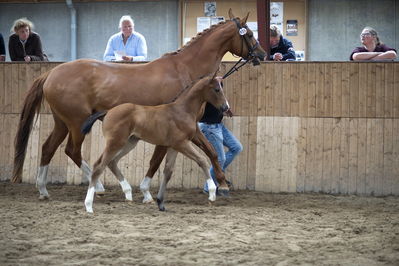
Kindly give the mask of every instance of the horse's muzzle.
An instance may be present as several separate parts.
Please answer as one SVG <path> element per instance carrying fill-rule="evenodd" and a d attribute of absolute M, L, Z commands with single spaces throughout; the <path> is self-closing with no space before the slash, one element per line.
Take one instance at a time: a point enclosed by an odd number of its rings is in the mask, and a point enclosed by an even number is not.
<path fill-rule="evenodd" d="M 228 104 L 224 103 L 220 108 L 221 111 L 224 112 L 226 111 L 230 108 Z"/>
<path fill-rule="evenodd" d="M 258 58 L 256 57 L 254 58 L 253 58 L 252 62 L 253 66 L 261 65 L 260 64 L 260 62 Z"/>
<path fill-rule="evenodd" d="M 252 62 L 253 66 L 255 66 L 260 65 L 260 61 L 264 61 L 266 56 L 266 53 L 256 53 L 255 51 L 253 58 L 252 57 Z"/>

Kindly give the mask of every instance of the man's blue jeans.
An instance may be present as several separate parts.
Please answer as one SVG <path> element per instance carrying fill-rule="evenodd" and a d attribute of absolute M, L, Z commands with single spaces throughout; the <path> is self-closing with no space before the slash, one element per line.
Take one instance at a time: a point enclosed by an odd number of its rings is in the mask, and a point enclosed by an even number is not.
<path fill-rule="evenodd" d="M 218 160 L 221 167 L 223 171 L 228 167 L 233 160 L 243 149 L 242 145 L 238 139 L 234 136 L 232 132 L 225 127 L 222 123 L 214 124 L 199 123 L 199 126 L 202 132 L 208 140 L 213 146 L 218 155 Z M 213 167 L 211 167 L 210 171 L 213 179 L 216 185 L 218 185 Z M 207 184 L 205 181 L 204 187 L 204 191 L 208 192 Z M 224 146 L 226 146 L 228 150 L 225 153 Z"/>

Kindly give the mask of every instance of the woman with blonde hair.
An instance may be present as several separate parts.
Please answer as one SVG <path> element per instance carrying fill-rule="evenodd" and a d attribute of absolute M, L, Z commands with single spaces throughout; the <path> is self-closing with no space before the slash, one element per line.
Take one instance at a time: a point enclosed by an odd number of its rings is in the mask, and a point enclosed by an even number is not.
<path fill-rule="evenodd" d="M 381 43 L 376 30 L 370 27 L 365 27 L 360 35 L 360 39 L 363 46 L 355 48 L 350 56 L 350 60 L 358 61 L 359 60 L 382 60 L 389 59 L 393 60 L 397 57 L 396 50 L 387 46 L 387 45 Z"/>
<path fill-rule="evenodd" d="M 23 61 L 27 62 L 34 61 L 48 61 L 46 56 L 43 52 L 41 40 L 39 35 L 32 31 L 34 26 L 33 23 L 26 18 L 21 18 L 14 21 L 11 31 L 13 34 L 9 38 L 9 44 L 8 44 L 11 61 Z"/>

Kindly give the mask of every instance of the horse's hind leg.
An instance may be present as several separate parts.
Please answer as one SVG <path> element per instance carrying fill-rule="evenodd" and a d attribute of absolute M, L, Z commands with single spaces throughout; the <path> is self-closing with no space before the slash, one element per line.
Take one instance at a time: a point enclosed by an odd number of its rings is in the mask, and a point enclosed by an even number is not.
<path fill-rule="evenodd" d="M 36 186 L 38 187 L 40 195 L 38 199 L 48 199 L 49 195 L 46 188 L 47 180 L 48 166 L 55 152 L 59 146 L 65 138 L 68 133 L 68 130 L 65 124 L 55 115 L 53 115 L 54 121 L 54 127 L 50 135 L 42 146 L 42 150 L 40 166 L 39 165 L 36 181 Z"/>
<path fill-rule="evenodd" d="M 144 196 L 143 203 L 152 203 L 153 199 L 149 190 L 151 181 L 155 173 L 158 169 L 167 151 L 167 147 L 161 146 L 156 146 L 151 159 L 150 162 L 150 167 L 147 172 L 140 185 L 140 189 Z"/>
<path fill-rule="evenodd" d="M 117 155 L 117 153 L 121 151 L 126 144 L 126 140 L 122 137 L 117 139 L 112 139 L 106 143 L 106 146 L 103 153 L 95 163 L 93 169 L 92 175 L 90 181 L 89 186 L 85 200 L 86 211 L 92 214 L 93 210 L 93 205 L 95 189 L 95 185 L 98 181 L 100 175 L 102 174 L 106 167 Z"/>
<path fill-rule="evenodd" d="M 175 164 L 178 152 L 174 150 L 169 148 L 167 151 L 165 168 L 164 169 L 164 177 L 161 183 L 157 197 L 157 203 L 160 211 L 165 211 L 164 201 L 164 197 L 167 185 L 171 178 Z"/>
<path fill-rule="evenodd" d="M 118 166 L 117 165 L 120 159 L 124 157 L 127 154 L 133 149 L 134 149 L 137 144 L 139 140 L 136 136 L 130 136 L 129 140 L 125 146 L 123 148 L 114 158 L 108 165 L 109 168 L 115 176 L 118 179 L 123 191 L 125 195 L 126 200 L 131 201 L 132 201 L 132 189 L 130 185 L 121 172 Z"/>
<path fill-rule="evenodd" d="M 86 161 L 82 159 L 81 150 L 82 145 L 85 136 L 80 133 L 80 130 L 71 130 L 65 150 L 65 152 L 75 163 L 82 171 L 82 182 L 90 182 L 92 171 L 90 167 Z M 99 179 L 95 186 L 95 192 L 98 194 L 104 194 L 105 189 Z"/>
<path fill-rule="evenodd" d="M 183 142 L 177 146 L 173 148 L 182 153 L 188 157 L 196 162 L 203 171 L 207 179 L 207 181 L 209 192 L 209 200 L 211 201 L 215 201 L 216 199 L 216 186 L 212 178 L 211 177 L 210 170 L 210 166 L 205 156 L 200 153 L 200 152 L 196 150 L 191 142 L 187 140 Z"/>

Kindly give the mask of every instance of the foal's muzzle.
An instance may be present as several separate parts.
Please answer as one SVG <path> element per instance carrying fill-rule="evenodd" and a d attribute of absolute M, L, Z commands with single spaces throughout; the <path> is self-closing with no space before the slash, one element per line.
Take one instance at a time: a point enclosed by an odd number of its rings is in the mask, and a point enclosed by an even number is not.
<path fill-rule="evenodd" d="M 228 104 L 226 103 L 224 103 L 220 108 L 221 111 L 224 112 L 228 110 L 230 108 Z"/>

